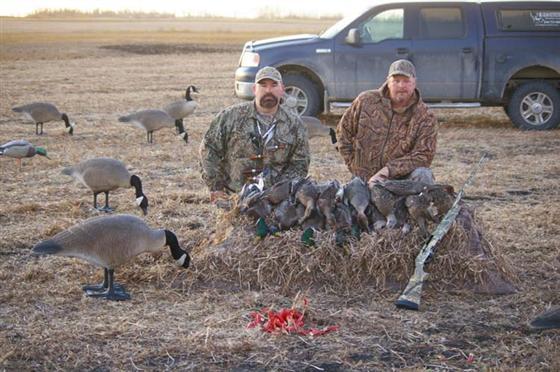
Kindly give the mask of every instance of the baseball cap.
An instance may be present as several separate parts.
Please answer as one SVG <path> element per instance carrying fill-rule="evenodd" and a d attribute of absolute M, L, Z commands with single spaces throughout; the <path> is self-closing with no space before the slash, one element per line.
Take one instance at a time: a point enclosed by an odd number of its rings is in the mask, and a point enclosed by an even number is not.
<path fill-rule="evenodd" d="M 255 78 L 255 83 L 259 83 L 262 80 L 266 79 L 270 79 L 279 83 L 282 83 L 282 77 L 279 71 L 275 68 L 271 66 L 265 66 L 258 71 Z"/>
<path fill-rule="evenodd" d="M 390 66 L 388 76 L 389 77 L 396 75 L 402 75 L 406 76 L 410 78 L 416 78 L 415 66 L 409 61 L 404 59 L 400 59 L 393 62 Z"/>

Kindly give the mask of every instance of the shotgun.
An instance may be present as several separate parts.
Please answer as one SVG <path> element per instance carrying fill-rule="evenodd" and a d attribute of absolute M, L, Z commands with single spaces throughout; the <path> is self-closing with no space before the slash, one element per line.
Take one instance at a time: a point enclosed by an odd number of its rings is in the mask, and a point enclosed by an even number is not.
<path fill-rule="evenodd" d="M 431 258 L 435 251 L 435 247 L 448 231 L 455 220 L 459 212 L 461 207 L 459 203 L 464 193 L 465 188 L 469 186 L 481 166 L 486 159 L 487 155 L 483 154 L 477 165 L 472 171 L 457 195 L 452 206 L 435 229 L 428 240 L 421 249 L 415 260 L 415 270 L 406 287 L 395 303 L 396 307 L 411 310 L 419 310 L 420 300 L 421 302 L 422 287 L 428 275 L 424 270 L 424 266 Z"/>

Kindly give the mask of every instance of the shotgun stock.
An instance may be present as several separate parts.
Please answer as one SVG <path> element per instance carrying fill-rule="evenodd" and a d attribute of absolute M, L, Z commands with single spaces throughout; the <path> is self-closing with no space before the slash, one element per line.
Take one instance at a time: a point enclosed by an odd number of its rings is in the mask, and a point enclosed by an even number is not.
<path fill-rule="evenodd" d="M 477 165 L 471 172 L 458 194 L 452 206 L 435 229 L 429 239 L 424 245 L 415 259 L 415 270 L 406 287 L 395 303 L 396 307 L 412 310 L 419 310 L 423 285 L 428 275 L 424 270 L 425 264 L 430 260 L 434 253 L 436 246 L 449 230 L 456 218 L 459 212 L 461 207 L 459 203 L 464 193 L 465 188 L 469 186 L 482 164 L 486 159 L 486 153 L 481 158 Z"/>

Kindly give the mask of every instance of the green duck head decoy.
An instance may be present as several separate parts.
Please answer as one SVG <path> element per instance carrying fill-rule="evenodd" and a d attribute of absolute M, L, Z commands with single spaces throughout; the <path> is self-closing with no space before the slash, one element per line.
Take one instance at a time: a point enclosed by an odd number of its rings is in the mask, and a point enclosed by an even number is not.
<path fill-rule="evenodd" d="M 264 218 L 260 217 L 257 221 L 256 226 L 256 235 L 260 238 L 262 239 L 266 237 L 270 232 L 270 230 Z"/>
<path fill-rule="evenodd" d="M 315 236 L 315 231 L 313 228 L 309 227 L 310 228 L 305 229 L 303 233 L 302 232 L 301 240 L 304 245 L 309 246 L 313 246 L 315 245 L 314 234 Z"/>
<path fill-rule="evenodd" d="M 49 158 L 51 157 L 47 156 L 47 150 L 42 147 L 35 147 L 36 154 L 46 157 L 47 159 L 51 159 Z"/>

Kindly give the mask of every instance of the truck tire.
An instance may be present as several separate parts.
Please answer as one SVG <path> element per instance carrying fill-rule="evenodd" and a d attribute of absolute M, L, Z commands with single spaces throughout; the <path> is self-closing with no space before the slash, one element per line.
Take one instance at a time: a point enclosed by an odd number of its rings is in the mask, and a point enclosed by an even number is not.
<path fill-rule="evenodd" d="M 514 125 L 523 130 L 547 130 L 556 128 L 560 123 L 560 93 L 555 87 L 543 81 L 535 81 L 522 84 L 515 90 L 507 107 L 506 111 Z"/>
<path fill-rule="evenodd" d="M 306 116 L 316 116 L 320 110 L 320 96 L 315 85 L 310 80 L 304 76 L 291 73 L 292 74 L 286 74 L 283 78 L 283 83 L 284 81 L 286 95 L 294 97 L 297 101 L 296 110 L 299 116 L 305 115 Z"/>

